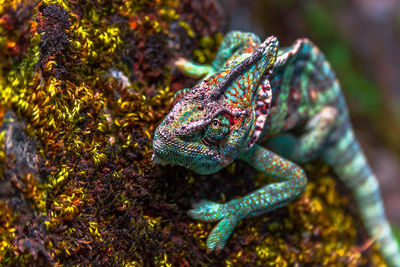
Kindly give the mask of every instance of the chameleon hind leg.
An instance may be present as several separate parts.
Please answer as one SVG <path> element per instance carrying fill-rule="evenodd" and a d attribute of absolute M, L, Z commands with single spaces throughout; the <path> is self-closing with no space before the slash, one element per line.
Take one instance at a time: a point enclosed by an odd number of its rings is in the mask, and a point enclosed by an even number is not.
<path fill-rule="evenodd" d="M 330 106 L 326 106 L 322 110 L 309 120 L 306 126 L 306 132 L 299 139 L 296 145 L 292 155 L 288 157 L 298 163 L 305 163 L 310 161 L 316 158 L 321 150 L 322 147 L 326 142 L 328 134 L 330 133 L 336 124 L 338 115 L 338 110 Z"/>
<path fill-rule="evenodd" d="M 232 58 L 233 55 L 239 55 L 245 53 L 252 53 L 261 43 L 259 38 L 255 34 L 246 32 L 236 31 L 229 31 L 224 38 L 218 51 L 216 57 L 210 65 L 203 64 L 199 64 L 184 58 L 180 58 L 175 61 L 175 66 L 179 69 L 186 75 L 193 78 L 202 78 L 206 77 L 211 74 L 216 72 L 224 66 L 228 59 Z"/>
<path fill-rule="evenodd" d="M 207 246 L 209 251 L 216 250 L 220 250 L 224 247 L 226 242 L 233 231 L 238 221 L 244 218 L 255 216 L 275 209 L 285 205 L 303 192 L 307 183 L 307 179 L 304 170 L 294 163 L 258 145 L 253 146 L 239 157 L 256 169 L 280 181 L 266 186 L 249 194 L 242 198 L 232 200 L 224 204 L 215 203 L 207 200 L 204 200 L 194 205 L 192 210 L 187 213 L 192 218 L 208 222 L 212 222 L 219 221 L 210 234 L 207 240 Z"/>
<path fill-rule="evenodd" d="M 328 134 L 330 133 L 337 123 L 338 110 L 330 106 L 325 107 L 308 121 L 305 128 L 306 132 L 299 137 L 294 137 L 293 135 L 287 134 L 280 135 L 272 138 L 268 141 L 267 145 L 271 150 L 298 163 L 306 163 L 316 158 L 321 151 L 321 149 L 326 142 Z"/>
<path fill-rule="evenodd" d="M 360 212 L 365 227 L 369 233 L 371 239 L 375 239 L 378 244 L 380 251 L 388 265 L 394 267 L 400 267 L 400 249 L 389 223 L 386 217 L 378 182 L 353 132 L 349 119 L 343 121 L 330 137 L 330 145 L 326 148 L 322 155 L 322 159 L 331 166 L 340 179 L 352 190 Z"/>

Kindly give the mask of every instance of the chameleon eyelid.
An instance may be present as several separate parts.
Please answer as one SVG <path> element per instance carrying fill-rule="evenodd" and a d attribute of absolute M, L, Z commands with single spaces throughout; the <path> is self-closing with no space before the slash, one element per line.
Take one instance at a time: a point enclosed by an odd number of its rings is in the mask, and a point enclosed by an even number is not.
<path fill-rule="evenodd" d="M 227 108 L 223 107 L 212 113 L 209 114 L 206 119 L 200 120 L 193 122 L 183 124 L 181 127 L 176 130 L 176 136 L 184 136 L 189 135 L 197 131 L 202 129 L 211 123 L 211 122 L 215 117 L 221 113 L 223 113 L 228 114 L 228 115 L 237 117 L 238 116 L 245 116 L 251 112 L 247 110 L 230 110 Z"/>

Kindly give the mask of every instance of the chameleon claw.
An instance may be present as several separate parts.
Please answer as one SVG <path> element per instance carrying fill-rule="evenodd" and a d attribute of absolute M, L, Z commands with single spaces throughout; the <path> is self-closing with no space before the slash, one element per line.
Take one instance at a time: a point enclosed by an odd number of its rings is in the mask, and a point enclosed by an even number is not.
<path fill-rule="evenodd" d="M 217 255 L 221 253 L 222 249 L 222 248 L 217 247 L 215 248 L 207 248 L 206 250 L 206 254 L 208 255 L 213 254 Z"/>
<path fill-rule="evenodd" d="M 216 248 L 214 251 L 215 254 L 220 254 L 222 250 L 221 248 Z"/>
<path fill-rule="evenodd" d="M 184 67 L 188 62 L 188 60 L 182 57 L 179 57 L 174 63 L 175 66 L 179 69 L 184 69 Z"/>

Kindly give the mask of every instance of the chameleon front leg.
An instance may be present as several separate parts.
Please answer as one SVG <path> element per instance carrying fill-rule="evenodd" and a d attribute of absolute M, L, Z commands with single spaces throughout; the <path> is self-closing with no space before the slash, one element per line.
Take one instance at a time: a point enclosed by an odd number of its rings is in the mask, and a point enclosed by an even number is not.
<path fill-rule="evenodd" d="M 181 58 L 183 57 L 177 59 L 174 63 L 177 68 L 183 73 L 187 76 L 196 79 L 208 76 L 216 71 L 211 65 L 201 64 L 196 63 L 185 58 Z"/>
<path fill-rule="evenodd" d="M 266 186 L 242 198 L 232 200 L 224 204 L 220 204 L 205 200 L 195 204 L 188 214 L 192 218 L 208 222 L 220 221 L 210 234 L 207 240 L 207 245 L 208 251 L 217 250 L 221 250 L 225 245 L 227 240 L 233 231 L 238 221 L 244 218 L 255 216 L 275 209 L 285 205 L 303 192 L 305 188 L 307 181 L 305 173 L 298 165 L 258 145 L 254 146 L 239 156 L 241 158 L 255 168 L 280 181 Z"/>
<path fill-rule="evenodd" d="M 259 38 L 255 34 L 247 32 L 235 31 L 229 31 L 224 38 L 218 51 L 216 57 L 210 65 L 203 64 L 199 64 L 191 61 L 184 58 L 180 58 L 175 61 L 175 65 L 186 75 L 193 78 L 205 78 L 211 74 L 216 72 L 222 68 L 228 59 L 232 58 L 232 56 L 236 54 L 251 53 L 258 48 L 261 43 Z"/>

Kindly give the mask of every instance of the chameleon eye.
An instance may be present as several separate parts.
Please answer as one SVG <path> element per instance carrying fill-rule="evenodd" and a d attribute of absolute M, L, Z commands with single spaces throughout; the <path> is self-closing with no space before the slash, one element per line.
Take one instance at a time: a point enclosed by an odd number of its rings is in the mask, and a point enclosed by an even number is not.
<path fill-rule="evenodd" d="M 230 129 L 230 125 L 229 121 L 226 116 L 222 114 L 218 114 L 210 123 L 209 125 L 205 127 L 203 137 L 204 142 L 207 144 L 218 144 L 224 140 L 229 133 Z"/>
<path fill-rule="evenodd" d="M 211 124 L 212 127 L 214 128 L 218 128 L 220 124 L 220 121 L 216 119 L 214 119 Z"/>

